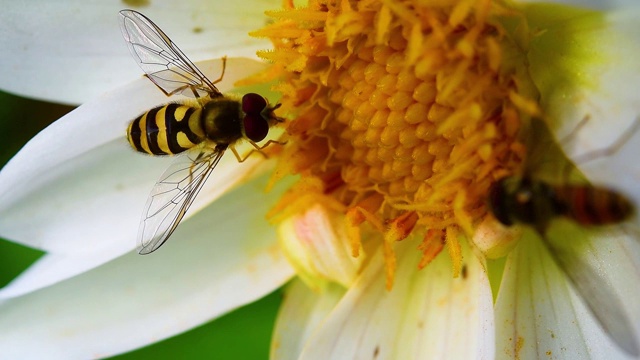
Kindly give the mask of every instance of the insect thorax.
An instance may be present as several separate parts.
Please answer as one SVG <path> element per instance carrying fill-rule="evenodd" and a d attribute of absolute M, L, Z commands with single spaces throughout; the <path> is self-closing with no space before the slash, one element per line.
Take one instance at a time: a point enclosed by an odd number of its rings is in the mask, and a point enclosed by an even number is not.
<path fill-rule="evenodd" d="M 221 97 L 213 99 L 204 105 L 201 116 L 201 123 L 207 138 L 216 143 L 223 144 L 230 144 L 242 138 L 242 134 L 241 121 L 243 114 L 240 103 L 236 100 Z"/>
<path fill-rule="evenodd" d="M 558 202 L 555 192 L 553 187 L 541 181 L 533 181 L 527 178 L 522 179 L 515 177 L 508 177 L 500 180 L 493 185 L 490 191 L 490 197 L 489 204 L 490 210 L 499 221 L 505 225 L 509 226 L 517 223 L 530 225 L 540 232 L 544 232 L 551 219 L 566 212 L 562 203 Z"/>

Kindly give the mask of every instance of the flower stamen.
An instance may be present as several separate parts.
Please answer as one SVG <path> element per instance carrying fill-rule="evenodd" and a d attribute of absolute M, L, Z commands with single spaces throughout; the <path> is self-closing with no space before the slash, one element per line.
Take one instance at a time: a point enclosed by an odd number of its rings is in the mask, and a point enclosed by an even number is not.
<path fill-rule="evenodd" d="M 280 70 L 281 108 L 289 114 L 287 126 L 289 142 L 281 157 L 277 172 L 299 174 L 303 179 L 314 179 L 315 187 L 295 187 L 296 196 L 285 197 L 275 212 L 291 213 L 304 208 L 300 203 L 310 200 L 308 191 L 316 192 L 315 200 L 327 203 L 345 214 L 352 255 L 359 256 L 359 250 L 371 231 L 381 234 L 387 273 L 387 286 L 391 286 L 395 270 L 394 244 L 417 231 L 424 231 L 424 239 L 418 247 L 424 254 L 419 266 L 426 266 L 446 245 L 457 277 L 463 268 L 459 235 L 471 238 L 477 226 L 487 214 L 485 199 L 488 188 L 498 177 L 511 173 L 521 164 L 523 157 L 512 150 L 524 148 L 517 139 L 522 115 L 539 114 L 535 94 L 529 96 L 515 70 L 516 48 L 506 36 L 500 18 L 506 16 L 521 20 L 516 10 L 507 10 L 498 0 L 418 2 L 410 0 L 348 1 L 311 0 L 306 8 L 290 8 L 269 14 L 277 21 L 252 35 L 271 38 L 275 51 L 258 53 Z M 367 232 L 360 231 L 368 223 Z"/>

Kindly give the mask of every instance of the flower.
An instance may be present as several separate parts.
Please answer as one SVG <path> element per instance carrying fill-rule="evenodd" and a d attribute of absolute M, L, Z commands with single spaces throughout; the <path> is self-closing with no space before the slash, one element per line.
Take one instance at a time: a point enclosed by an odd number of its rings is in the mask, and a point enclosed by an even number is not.
<path fill-rule="evenodd" d="M 2 348 L 17 354 L 44 350 L 53 355 L 101 356 L 132 348 L 175 333 L 256 298 L 299 274 L 290 284 L 276 325 L 271 356 L 275 358 L 341 357 L 418 358 L 508 358 L 625 356 L 637 350 L 639 306 L 635 287 L 639 254 L 635 239 L 618 229 L 606 234 L 568 224 L 570 236 L 594 250 L 595 258 L 580 259 L 595 266 L 613 290 L 598 302 L 606 308 L 617 303 L 630 321 L 627 334 L 603 331 L 554 262 L 537 233 L 501 228 L 486 205 L 489 190 L 497 180 L 531 166 L 546 167 L 546 157 L 563 153 L 550 134 L 533 137 L 546 147 L 529 144 L 521 129 L 546 124 L 573 160 L 616 142 L 636 117 L 634 95 L 619 80 L 635 83 L 632 13 L 594 11 L 558 5 L 528 5 L 486 1 L 388 2 L 311 1 L 304 9 L 287 3 L 284 10 L 268 13 L 275 21 L 252 35 L 271 38 L 276 50 L 259 54 L 275 63 L 259 77 L 280 79 L 281 111 L 288 116 L 286 145 L 275 150 L 279 161 L 271 175 L 260 160 L 221 163 L 194 208 L 201 211 L 182 223 L 169 246 L 146 260 L 130 253 L 138 217 L 130 215 L 167 162 L 128 154 L 121 132 L 127 120 L 164 100 L 144 78 L 123 90 L 87 103 L 37 137 L 0 172 L 1 184 L 14 184 L 26 178 L 37 180 L 0 195 L 2 234 L 49 251 L 30 271 L 2 291 L 5 318 L 0 318 L 0 330 L 27 314 L 53 320 L 42 329 L 45 345 L 28 347 L 28 322 L 13 328 Z M 632 138 L 615 151 L 577 165 L 590 178 L 616 185 L 636 204 L 639 191 L 627 166 L 636 146 Z M 251 62 L 230 61 L 225 80 L 229 84 L 251 71 Z M 89 301 L 108 295 L 115 305 L 109 313 L 96 311 L 103 304 Z M 77 308 L 91 314 L 90 321 L 71 316 Z M 568 159 L 551 158 L 551 165 L 567 168 Z M 62 136 L 81 140 L 54 146 Z M 280 236 L 263 220 L 267 211 Z M 210 62 L 198 64 L 209 74 L 215 69 Z M 605 179 L 606 171 L 621 169 L 615 178 Z M 276 187 L 266 196 L 258 190 L 267 185 Z M 224 228 L 211 226 L 212 219 L 223 219 Z M 297 182 L 288 188 L 291 173 L 298 174 Z M 113 343 L 97 342 L 108 334 Z M 45 210 L 56 203 L 56 215 Z M 490 260 L 506 256 L 506 264 Z M 560 172 L 560 181 L 574 181 Z M 224 230 L 226 241 L 215 239 Z"/>
<path fill-rule="evenodd" d="M 567 291 L 567 278 L 555 268 L 543 244 L 557 252 L 555 229 L 532 223 L 546 241 L 531 240 L 531 234 L 520 235 L 495 224 L 495 217 L 486 206 L 492 185 L 505 176 L 519 175 L 549 177 L 548 163 L 561 169 L 569 166 L 549 135 L 537 129 L 547 116 L 567 122 L 574 129 L 578 119 L 597 115 L 602 109 L 568 103 L 592 91 L 594 77 L 585 76 L 576 56 L 589 64 L 596 55 L 583 45 L 592 46 L 593 33 L 580 33 L 572 27 L 583 23 L 602 30 L 609 19 L 601 12 L 550 5 L 510 5 L 499 2 L 440 2 L 436 5 L 417 2 L 310 2 L 309 7 L 271 13 L 279 21 L 253 34 L 272 38 L 276 51 L 259 53 L 276 64 L 277 77 L 286 79 L 280 87 L 282 108 L 295 114 L 287 129 L 292 145 L 286 148 L 276 173 L 299 173 L 304 180 L 290 190 L 277 209 L 289 233 L 298 235 L 298 244 L 285 236 L 284 248 L 306 282 L 318 289 L 326 278 L 348 289 L 318 326 L 312 319 L 303 340 L 288 341 L 289 332 L 276 329 L 276 341 L 282 341 L 283 354 L 294 348 L 305 356 L 315 352 L 350 357 L 406 358 L 432 356 L 436 358 L 493 357 L 492 327 L 496 326 L 496 354 L 527 358 L 563 353 L 568 348 L 586 358 L 612 345 L 597 327 L 584 308 L 573 303 Z M 629 353 L 637 354 L 637 302 L 619 300 L 613 288 L 604 291 L 601 286 L 612 282 L 623 289 L 623 274 L 635 273 L 636 256 L 598 280 L 594 273 L 637 249 L 630 236 L 588 235 L 574 229 L 570 234 L 594 247 L 588 266 L 567 262 L 560 253 L 554 255 L 566 269 L 616 343 Z M 476 261 L 464 241 L 489 258 L 511 251 L 496 301 L 494 325 L 484 261 Z M 320 260 L 308 254 L 322 253 L 324 233 L 313 235 L 324 216 L 334 229 L 337 245 Z M 587 342 L 569 344 L 570 335 L 556 336 L 576 329 L 566 323 L 579 323 Z M 339 249 L 357 258 L 348 270 L 325 259 L 341 259 Z M 442 343 L 442 337 L 472 339 L 464 346 L 453 349 Z M 304 317 L 300 313 L 283 314 L 279 322 L 284 328 Z M 297 288 L 283 308 L 306 302 Z M 448 303 L 446 323 L 434 314 L 441 301 Z M 614 315 L 627 325 L 610 324 Z M 382 271 L 385 275 L 387 292 L 382 291 Z M 549 304 L 547 310 L 523 311 Z M 583 129 L 570 131 L 569 141 Z M 571 182 L 567 176 L 550 180 Z M 541 262 L 528 262 L 529 253 Z M 568 36 L 571 44 L 557 44 Z M 516 207 L 499 210 L 516 213 Z M 317 204 L 321 204 L 326 214 L 319 213 Z M 364 339 L 354 347 L 353 338 Z M 631 292 L 619 298 L 633 298 Z"/>

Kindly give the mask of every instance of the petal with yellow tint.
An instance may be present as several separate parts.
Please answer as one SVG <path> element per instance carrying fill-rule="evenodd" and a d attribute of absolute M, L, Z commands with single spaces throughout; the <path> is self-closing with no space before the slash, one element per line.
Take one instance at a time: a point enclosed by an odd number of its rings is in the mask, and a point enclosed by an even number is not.
<path fill-rule="evenodd" d="M 352 358 L 395 358 L 399 359 L 422 358 L 463 358 L 494 359 L 493 308 L 490 286 L 483 266 L 467 246 L 463 246 L 464 265 L 461 277 L 453 278 L 451 259 L 446 256 L 439 256 L 423 270 L 417 271 L 420 256 L 406 241 L 397 247 L 398 265 L 393 291 L 386 290 L 384 264 L 381 251 L 375 254 L 361 275 L 329 315 L 309 339 L 301 355 L 301 359 Z M 464 338 L 464 344 L 459 343 Z"/>

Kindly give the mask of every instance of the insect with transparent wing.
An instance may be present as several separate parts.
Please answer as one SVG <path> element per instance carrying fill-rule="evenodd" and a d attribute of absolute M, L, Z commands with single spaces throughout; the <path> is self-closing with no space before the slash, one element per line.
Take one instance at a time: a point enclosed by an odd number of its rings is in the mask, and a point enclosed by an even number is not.
<path fill-rule="evenodd" d="M 264 97 L 255 93 L 247 93 L 240 99 L 223 95 L 215 86 L 223 77 L 227 58 L 223 58 L 222 74 L 218 80 L 211 81 L 197 68 L 157 25 L 141 13 L 131 10 L 121 10 L 120 23 L 123 36 L 133 57 L 149 79 L 167 96 L 179 94 L 196 99 L 176 102 L 156 107 L 139 116 L 130 123 L 127 130 L 127 137 L 130 144 L 136 151 L 158 156 L 179 154 L 174 162 L 162 175 L 152 190 L 145 206 L 138 235 L 139 254 L 148 254 L 156 250 L 168 240 L 227 149 L 231 149 L 238 161 L 242 162 L 254 151 L 259 151 L 275 141 L 269 140 L 263 147 L 256 144 L 266 137 L 271 126 L 283 121 L 273 113 L 280 105 L 270 106 Z M 249 142 L 255 149 L 242 159 L 234 147 L 241 139 Z"/>
<path fill-rule="evenodd" d="M 557 264 L 565 273 L 595 318 L 615 343 L 628 353 L 636 356 L 640 355 L 640 348 L 637 342 L 634 327 L 624 309 L 611 284 L 601 273 L 599 255 L 583 241 L 597 230 L 590 230 L 591 226 L 615 226 L 631 218 L 635 211 L 635 207 L 629 199 L 619 192 L 603 187 L 597 187 L 587 183 L 555 182 L 544 180 L 537 172 L 536 166 L 551 161 L 556 156 L 564 156 L 564 154 L 553 154 L 554 144 L 543 143 L 538 140 L 552 138 L 543 119 L 533 118 L 526 130 L 527 136 L 525 140 L 529 154 L 547 156 L 549 159 L 527 159 L 522 176 L 510 176 L 498 180 L 490 187 L 487 201 L 488 209 L 499 222 L 507 226 L 522 224 L 530 226 L 537 232 Z M 611 148 L 595 151 L 593 156 L 609 155 L 618 150 L 640 127 L 639 118 Z M 577 237 L 567 238 L 556 225 L 558 218 L 566 218 L 580 226 Z M 592 156 L 587 154 L 581 158 L 587 160 Z"/>

